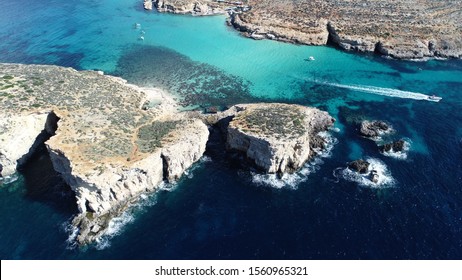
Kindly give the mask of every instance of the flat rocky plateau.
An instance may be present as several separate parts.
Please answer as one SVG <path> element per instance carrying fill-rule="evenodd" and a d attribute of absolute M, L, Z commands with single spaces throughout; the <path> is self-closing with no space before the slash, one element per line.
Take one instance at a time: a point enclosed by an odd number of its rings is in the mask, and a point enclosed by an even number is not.
<path fill-rule="evenodd" d="M 315 149 L 322 148 L 323 141 L 317 134 L 333 125 L 333 119 L 326 113 L 314 108 L 283 104 L 244 104 L 236 105 L 223 112 L 205 115 L 200 112 L 178 110 L 176 102 L 164 92 L 158 89 L 144 89 L 127 83 L 122 79 L 94 71 L 77 71 L 70 68 L 39 65 L 0 64 L 0 179 L 11 175 L 32 156 L 40 145 L 45 144 L 54 168 L 75 193 L 78 213 L 72 221 L 78 232 L 76 240 L 80 245 L 97 241 L 108 228 L 112 219 L 119 216 L 144 193 L 154 192 L 164 182 L 171 183 L 180 178 L 184 172 L 202 157 L 209 139 L 209 129 L 226 124 L 227 128 L 223 130 L 230 152 L 237 151 L 242 152 L 259 167 L 262 172 L 271 173 L 294 172 L 313 156 Z"/>
<path fill-rule="evenodd" d="M 230 15 L 229 23 L 246 36 L 256 39 L 271 39 L 309 45 L 324 45 L 328 43 L 334 44 L 343 49 L 364 52 L 374 52 L 397 59 L 421 59 L 434 57 L 443 58 L 462 58 L 462 1 L 456 0 L 443 0 L 439 1 L 427 0 L 341 0 L 253 0 L 233 1 L 199 0 L 144 0 L 146 8 L 157 8 L 160 12 L 187 13 L 198 15 L 208 15 L 227 11 Z"/>

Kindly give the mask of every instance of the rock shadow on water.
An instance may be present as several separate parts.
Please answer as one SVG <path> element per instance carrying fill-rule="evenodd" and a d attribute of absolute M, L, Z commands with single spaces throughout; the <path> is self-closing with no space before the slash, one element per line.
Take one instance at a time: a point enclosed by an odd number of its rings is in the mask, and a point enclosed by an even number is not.
<path fill-rule="evenodd" d="M 119 60 L 116 69 L 112 74 L 123 78 L 127 80 L 131 83 L 146 87 L 156 87 L 164 89 L 180 98 L 181 106 L 197 106 L 204 109 L 212 106 L 216 106 L 225 108 L 238 103 L 245 103 L 254 102 L 258 99 L 252 97 L 250 90 L 251 83 L 238 76 L 229 74 L 214 66 L 204 63 L 193 61 L 188 57 L 173 50 L 164 47 L 152 46 L 135 45 L 126 49 L 126 51 Z"/>
<path fill-rule="evenodd" d="M 44 144 L 42 143 L 24 165 L 19 169 L 19 173 L 23 176 L 26 189 L 26 198 L 33 201 L 41 202 L 52 207 L 59 212 L 66 214 L 73 215 L 77 213 L 77 205 L 74 192 L 71 189 L 54 169 L 46 148 Z"/>

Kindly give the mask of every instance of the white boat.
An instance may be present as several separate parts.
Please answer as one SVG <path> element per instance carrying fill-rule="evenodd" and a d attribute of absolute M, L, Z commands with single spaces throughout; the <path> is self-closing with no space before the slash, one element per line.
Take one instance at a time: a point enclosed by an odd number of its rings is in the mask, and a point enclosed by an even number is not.
<path fill-rule="evenodd" d="M 308 59 L 308 60 L 313 61 L 316 59 L 312 56 L 311 55 Z"/>
<path fill-rule="evenodd" d="M 140 36 L 139 38 L 140 40 L 144 40 L 145 39 L 144 36 Z"/>
<path fill-rule="evenodd" d="M 441 97 L 436 96 L 434 95 L 430 95 L 432 96 L 428 96 L 428 100 L 434 101 L 437 102 L 441 100 L 443 98 Z"/>
<path fill-rule="evenodd" d="M 137 23 L 135 23 L 134 27 L 136 28 L 134 29 L 139 29 L 141 26 L 141 24 Z"/>

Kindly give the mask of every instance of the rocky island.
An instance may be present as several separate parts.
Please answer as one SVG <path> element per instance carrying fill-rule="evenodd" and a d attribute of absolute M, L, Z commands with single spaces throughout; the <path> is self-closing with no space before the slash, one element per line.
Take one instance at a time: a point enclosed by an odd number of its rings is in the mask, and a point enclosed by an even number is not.
<path fill-rule="evenodd" d="M 144 89 L 128 84 L 124 80 L 95 71 L 81 71 L 55 66 L 0 64 L 0 176 L 12 175 L 20 165 L 25 163 L 39 145 L 45 143 L 54 168 L 75 193 L 78 212 L 72 223 L 78 228 L 77 242 L 82 245 L 95 241 L 105 232 L 112 218 L 117 217 L 142 194 L 155 191 L 163 181 L 175 181 L 195 162 L 203 155 L 209 136 L 209 127 L 226 119 L 227 126 L 225 132 L 229 149 L 243 152 L 260 167 L 263 172 L 276 173 L 293 172 L 313 155 L 313 149 L 322 148 L 322 137 L 316 134 L 331 127 L 333 120 L 326 112 L 297 105 L 277 104 L 246 104 L 236 105 L 226 111 L 207 115 L 197 112 L 180 112 L 174 100 L 158 89 Z"/>
<path fill-rule="evenodd" d="M 232 120 L 229 124 L 227 131 L 227 145 L 230 149 L 243 152 L 249 159 L 253 160 L 256 166 L 264 172 L 281 174 L 298 170 L 314 154 L 314 150 L 318 148 L 323 148 L 323 139 L 317 135 L 320 131 L 324 131 L 331 127 L 335 120 L 327 113 L 314 108 L 309 108 L 298 105 L 278 104 L 280 103 L 266 104 L 259 103 L 257 104 L 251 104 L 237 105 L 234 107 L 237 112 Z"/>
<path fill-rule="evenodd" d="M 392 1 L 384 0 L 369 1 L 365 0 L 355 1 L 323 0 L 303 0 L 299 1 L 283 0 L 274 1 L 268 0 L 219 1 L 213 0 L 144 0 L 144 7 L 151 10 L 153 6 L 162 12 L 187 13 L 202 15 L 214 14 L 213 10 L 223 10 L 228 11 L 230 18 L 229 23 L 246 36 L 256 39 L 271 39 L 310 45 L 323 45 L 331 43 L 345 50 L 352 50 L 362 52 L 374 52 L 387 56 L 399 59 L 421 59 L 430 57 L 451 58 L 462 58 L 462 2 L 447 0 L 441 1 L 421 0 L 417 1 L 405 0 Z"/>

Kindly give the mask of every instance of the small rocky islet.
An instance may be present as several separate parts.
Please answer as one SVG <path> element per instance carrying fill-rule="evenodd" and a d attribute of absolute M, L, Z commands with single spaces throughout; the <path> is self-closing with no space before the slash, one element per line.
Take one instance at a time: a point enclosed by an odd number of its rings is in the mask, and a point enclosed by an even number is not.
<path fill-rule="evenodd" d="M 111 220 L 120 215 L 143 194 L 155 191 L 162 183 L 176 181 L 194 163 L 200 159 L 205 151 L 210 129 L 219 124 L 223 129 L 229 151 L 242 153 L 264 173 L 288 173 L 296 171 L 315 154 L 314 150 L 322 147 L 322 137 L 317 134 L 333 125 L 334 119 L 327 113 L 314 108 L 277 103 L 238 104 L 225 111 L 211 114 L 189 111 L 180 111 L 176 102 L 163 91 L 156 89 L 146 89 L 127 84 L 125 80 L 95 71 L 80 71 L 56 66 L 9 64 L 0 64 L 0 75 L 2 82 L 0 93 L 0 158 L 1 176 L 11 175 L 32 156 L 39 145 L 45 143 L 54 168 L 75 193 L 78 212 L 72 223 L 78 228 L 77 243 L 84 244 L 94 242 L 105 232 Z M 151 107 L 145 104 L 158 104 Z"/>

